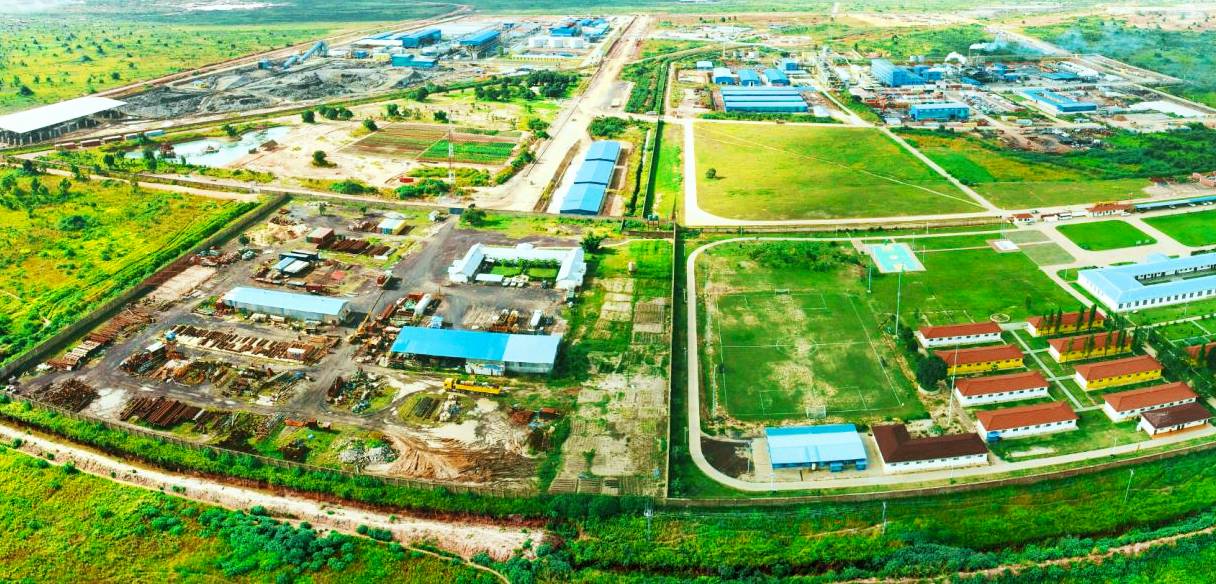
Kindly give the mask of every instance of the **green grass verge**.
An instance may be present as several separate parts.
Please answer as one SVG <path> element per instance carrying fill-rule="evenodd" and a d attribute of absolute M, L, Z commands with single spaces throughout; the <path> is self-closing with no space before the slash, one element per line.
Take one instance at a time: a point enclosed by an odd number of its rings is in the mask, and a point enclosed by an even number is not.
<path fill-rule="evenodd" d="M 1146 223 L 1186 246 L 1196 247 L 1216 244 L 1216 210 L 1203 211 L 1154 217 L 1144 219 Z"/>
<path fill-rule="evenodd" d="M 1058 231 L 1083 249 L 1091 251 L 1100 251 L 1156 244 L 1156 240 L 1133 226 L 1121 220 L 1102 221 L 1061 225 L 1057 227 Z"/>

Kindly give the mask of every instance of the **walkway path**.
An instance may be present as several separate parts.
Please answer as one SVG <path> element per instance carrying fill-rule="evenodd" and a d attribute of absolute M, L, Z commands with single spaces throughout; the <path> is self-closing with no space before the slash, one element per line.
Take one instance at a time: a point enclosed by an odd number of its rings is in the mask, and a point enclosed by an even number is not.
<path fill-rule="evenodd" d="M 712 242 L 693 250 L 688 256 L 685 267 L 687 308 L 686 323 L 687 344 L 688 438 L 690 455 L 698 468 L 710 478 L 729 487 L 750 492 L 787 491 L 833 488 L 898 486 L 907 484 L 955 480 L 965 478 L 983 478 L 1012 472 L 1039 469 L 1087 461 L 1095 461 L 1118 455 L 1137 453 L 1144 446 L 1144 442 L 1126 444 L 1095 450 L 1014 462 L 996 461 L 993 465 L 965 468 L 903 474 L 834 478 L 832 474 L 809 480 L 777 482 L 755 482 L 728 476 L 711 465 L 705 457 L 701 443 L 701 376 L 699 330 L 696 262 L 702 253 L 717 246 L 744 241 L 849 241 L 856 238 L 754 237 L 741 237 Z M 1201 438 L 1216 436 L 1216 427 L 1209 426 L 1200 430 L 1154 439 L 1150 445 L 1154 448 Z M 986 234 L 991 232 L 964 232 L 924 235 L 891 236 L 890 239 L 907 239 L 919 237 L 944 237 Z"/>
<path fill-rule="evenodd" d="M 10 441 L 17 437 L 24 441 L 21 450 L 38 456 L 46 452 L 54 453 L 55 464 L 71 462 L 84 472 L 133 486 L 164 492 L 202 503 L 238 510 L 260 505 L 270 511 L 272 515 L 308 522 L 321 529 L 353 534 L 360 525 L 392 531 L 397 540 L 407 544 L 429 542 L 467 558 L 482 550 L 499 560 L 506 560 L 529 539 L 535 547 L 543 538 L 543 530 L 456 521 L 452 522 L 384 513 L 322 502 L 302 497 L 219 483 L 212 479 L 179 474 L 134 464 L 79 446 L 51 440 L 6 423 L 0 423 L 0 437 Z"/>

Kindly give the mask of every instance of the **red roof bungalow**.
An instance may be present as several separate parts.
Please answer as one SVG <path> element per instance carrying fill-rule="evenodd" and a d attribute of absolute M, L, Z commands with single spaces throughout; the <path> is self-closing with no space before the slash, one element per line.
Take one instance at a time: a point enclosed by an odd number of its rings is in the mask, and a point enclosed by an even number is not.
<path fill-rule="evenodd" d="M 1023 354 L 1019 347 L 1007 344 L 993 347 L 982 347 L 967 349 L 943 350 L 935 351 L 935 355 L 945 361 L 951 375 L 983 372 L 1015 368 L 1023 366 Z"/>
<path fill-rule="evenodd" d="M 977 412 L 977 433 L 984 438 L 998 437 L 1002 439 L 1022 437 L 1073 430 L 1077 429 L 1078 416 L 1065 402 L 1053 402 Z"/>
<path fill-rule="evenodd" d="M 1201 358 L 1201 352 L 1204 360 L 1208 359 L 1207 355 L 1216 350 L 1216 342 L 1209 342 L 1211 343 L 1194 345 L 1186 347 L 1186 351 L 1190 359 L 1193 364 L 1200 364 Z"/>
<path fill-rule="evenodd" d="M 1048 352 L 1057 362 L 1061 363 L 1081 359 L 1103 357 L 1131 352 L 1132 348 L 1132 334 L 1125 331 L 1106 331 L 1100 333 L 1052 339 L 1048 341 Z"/>
<path fill-rule="evenodd" d="M 980 323 L 972 323 L 921 327 L 916 333 L 917 340 L 923 347 L 927 348 L 1001 342 L 1001 326 L 994 322 L 982 322 Z"/>
<path fill-rule="evenodd" d="M 1088 212 L 1091 217 L 1107 216 L 1112 215 L 1127 215 L 1132 209 L 1132 205 L 1121 203 L 1101 203 L 1089 208 Z"/>
<path fill-rule="evenodd" d="M 1009 374 L 961 379 L 955 383 L 954 393 L 960 404 L 967 406 L 1048 397 L 1049 382 L 1039 371 L 1030 371 Z"/>
<path fill-rule="evenodd" d="M 874 426 L 872 431 L 882 459 L 885 472 L 892 473 L 988 464 L 987 456 L 988 450 L 983 440 L 974 434 L 962 434 L 920 438 L 912 438 L 903 424 Z"/>
<path fill-rule="evenodd" d="M 1128 385 L 1160 379 L 1164 367 L 1154 358 L 1147 355 L 1142 355 L 1120 359 L 1077 365 L 1075 369 L 1075 379 L 1082 389 L 1089 390 Z"/>
<path fill-rule="evenodd" d="M 1058 325 L 1047 326 L 1049 320 L 1043 316 L 1034 316 L 1027 318 L 1027 331 L 1033 336 L 1038 336 L 1074 332 L 1084 329 L 1101 328 L 1104 324 L 1106 316 L 1100 309 L 1094 314 L 1093 323 L 1089 322 L 1090 311 L 1082 311 L 1063 313 L 1060 316 Z"/>
<path fill-rule="evenodd" d="M 1199 396 L 1186 384 L 1182 382 L 1170 383 L 1132 390 L 1107 394 L 1103 396 L 1104 403 L 1103 410 L 1111 420 L 1116 422 L 1132 419 L 1148 411 L 1195 402 Z"/>

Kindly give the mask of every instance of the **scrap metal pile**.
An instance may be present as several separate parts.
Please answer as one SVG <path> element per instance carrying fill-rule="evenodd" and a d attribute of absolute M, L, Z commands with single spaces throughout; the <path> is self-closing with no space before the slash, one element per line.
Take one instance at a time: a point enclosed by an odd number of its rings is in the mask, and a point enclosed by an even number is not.
<path fill-rule="evenodd" d="M 53 368 L 64 371 L 72 371 L 79 367 L 101 348 L 111 343 L 120 337 L 131 334 L 151 322 L 152 318 L 151 314 L 144 309 L 137 307 L 131 307 L 111 319 L 103 326 L 87 334 L 81 342 L 62 356 L 48 360 L 47 365 Z"/>
<path fill-rule="evenodd" d="M 316 363 L 326 356 L 338 342 L 338 338 L 323 336 L 310 336 L 298 341 L 282 341 L 242 334 L 212 330 L 188 325 L 176 325 L 172 330 L 178 341 L 187 346 L 263 358 L 310 364 Z"/>
<path fill-rule="evenodd" d="M 175 400 L 162 397 L 139 397 L 130 401 L 124 408 L 120 415 L 120 419 L 128 420 L 134 417 L 147 424 L 161 428 L 170 428 L 186 421 L 194 420 L 204 411 L 200 408 Z"/>

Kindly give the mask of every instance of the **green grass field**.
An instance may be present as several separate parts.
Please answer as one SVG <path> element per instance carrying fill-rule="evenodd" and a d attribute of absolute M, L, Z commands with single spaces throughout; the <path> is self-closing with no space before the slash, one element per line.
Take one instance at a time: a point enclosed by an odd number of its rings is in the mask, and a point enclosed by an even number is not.
<path fill-rule="evenodd" d="M 679 203 L 683 197 L 683 131 L 679 125 L 665 124 L 656 163 L 653 192 L 650 212 L 664 219 L 670 218 L 679 211 Z"/>
<path fill-rule="evenodd" d="M 695 128 L 698 202 L 702 210 L 726 218 L 761 220 L 817 219 L 973 212 L 983 210 L 975 202 L 877 130 L 867 129 L 735 123 L 697 123 Z M 712 168 L 718 177 L 706 178 Z"/>
<path fill-rule="evenodd" d="M 110 181 L 75 184 L 55 176 L 20 178 L 15 172 L 0 180 L 0 244 L 7 252 L 0 255 L 0 363 L 33 346 L 77 319 L 84 311 L 153 272 L 159 265 L 216 230 L 247 208 L 237 203 L 151 190 L 132 191 L 128 184 Z M 34 187 L 34 180 L 39 180 L 47 186 Z"/>
<path fill-rule="evenodd" d="M 1083 249 L 1091 251 L 1099 251 L 1149 245 L 1156 243 L 1155 239 L 1129 224 L 1120 220 L 1108 220 L 1095 222 L 1061 225 L 1057 227 L 1058 231 Z"/>
<path fill-rule="evenodd" d="M 1099 176 L 1063 166 L 1027 160 L 976 138 L 921 132 L 902 134 L 904 138 L 962 182 L 971 186 L 984 197 L 1002 208 L 1017 209 L 1131 199 L 1145 196 L 1142 189 L 1148 185 L 1148 180 L 1135 178 L 1104 179 Z"/>
<path fill-rule="evenodd" d="M 248 531 L 227 526 L 214 530 L 202 526 L 200 515 L 229 512 L 76 472 L 0 447 L 0 526 L 9 536 L 0 539 L 0 579 L 11 582 L 47 582 L 68 580 L 80 582 L 149 582 L 153 581 L 244 582 L 305 581 L 317 583 L 338 582 L 377 582 L 494 581 L 485 574 L 443 560 L 391 551 L 388 546 L 359 538 L 350 538 L 349 563 L 341 570 L 320 561 L 317 567 L 293 576 L 294 566 L 284 560 L 286 543 L 258 537 Z M 308 530 L 295 530 L 298 537 L 308 537 Z M 338 564 L 347 559 L 338 554 Z"/>
<path fill-rule="evenodd" d="M 454 142 L 452 150 L 453 161 L 461 163 L 486 164 L 502 164 L 508 159 L 516 144 L 513 142 Z M 448 156 L 449 143 L 446 138 L 437 141 L 423 152 L 419 159 L 431 161 L 447 160 Z"/>
<path fill-rule="evenodd" d="M 0 38 L 6 39 L 0 56 L 0 113 L 68 99 L 245 55 L 304 42 L 328 35 L 342 27 L 333 23 L 223 26 L 191 25 L 166 25 L 150 26 L 142 22 L 120 22 L 107 20 L 12 19 L 0 23 Z"/>
<path fill-rule="evenodd" d="M 1146 218 L 1145 222 L 1182 244 L 1194 247 L 1216 244 L 1216 210 L 1205 211 Z"/>
<path fill-rule="evenodd" d="M 931 251 L 918 255 L 927 271 L 907 273 L 902 276 L 900 311 L 905 323 L 942 325 L 957 322 L 976 322 L 986 320 L 993 314 L 1002 314 L 1014 321 L 1059 307 L 1073 309 L 1079 302 L 1056 285 L 1023 253 L 998 253 L 990 249 L 948 251 Z M 872 300 L 876 314 L 892 315 L 895 311 L 899 278 L 894 274 L 879 274 L 875 269 Z"/>
<path fill-rule="evenodd" d="M 782 267 L 759 266 L 750 254 L 759 243 L 717 247 L 703 255 L 699 269 L 704 275 L 706 320 L 705 343 L 708 401 L 719 403 L 732 418 L 747 422 L 805 420 L 822 408 L 829 418 L 850 420 L 918 417 L 925 412 L 913 388 L 897 367 L 895 351 L 885 342 L 865 297 L 864 283 L 856 277 L 858 267 L 845 263 L 823 272 L 795 264 Z M 800 242 L 790 245 L 811 247 L 825 244 Z"/>

